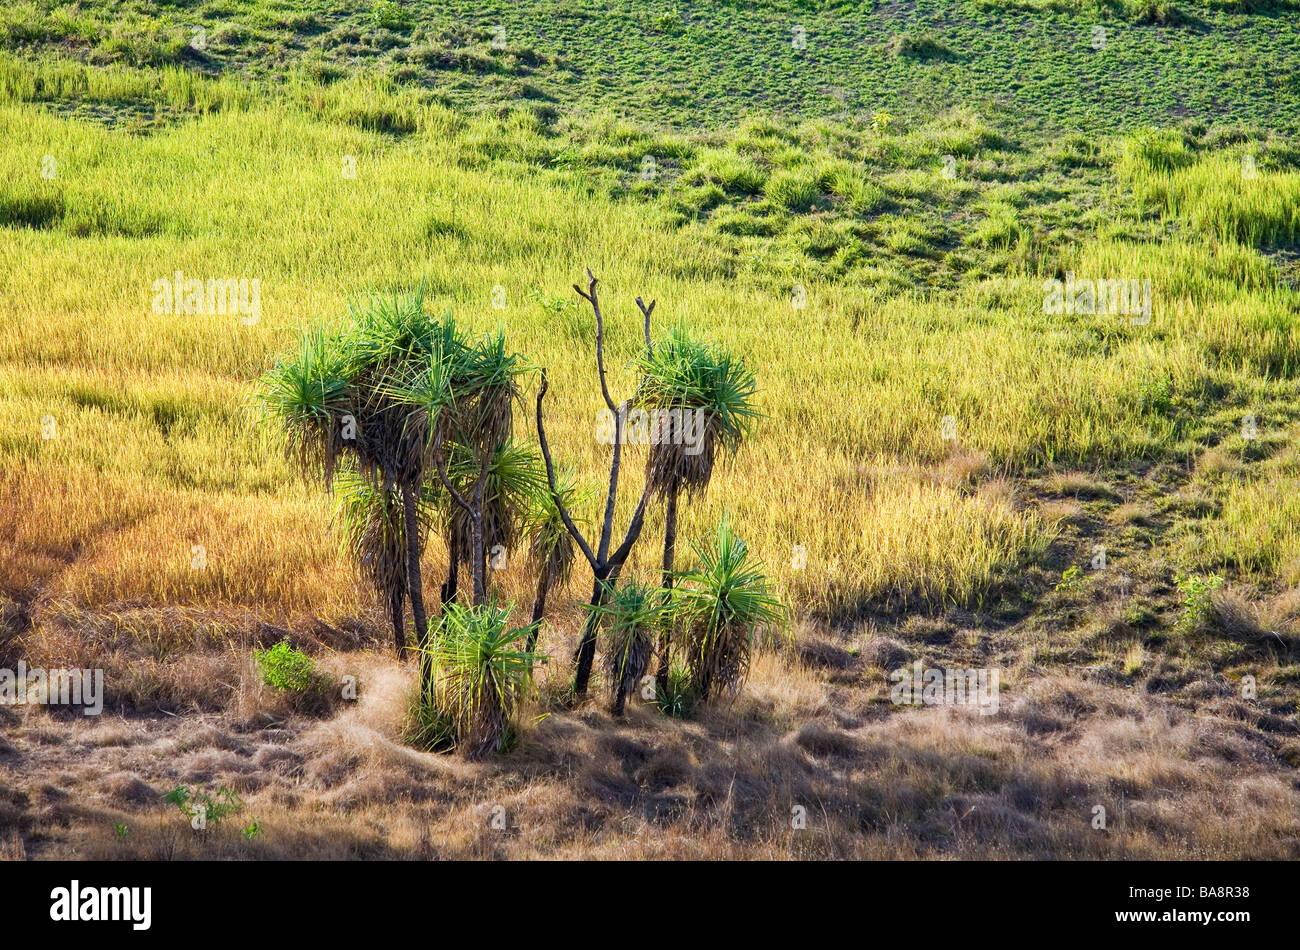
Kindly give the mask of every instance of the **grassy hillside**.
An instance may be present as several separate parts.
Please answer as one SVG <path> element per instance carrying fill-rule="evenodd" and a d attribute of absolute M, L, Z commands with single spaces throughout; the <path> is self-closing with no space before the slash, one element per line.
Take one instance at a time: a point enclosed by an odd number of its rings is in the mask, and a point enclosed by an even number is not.
<path fill-rule="evenodd" d="M 49 710 L 1 711 L 15 738 L 0 741 L 0 837 L 14 853 L 434 856 L 1296 856 L 1300 679 L 1300 531 L 1295 530 L 1300 378 L 1300 156 L 1296 13 L 1283 4 L 709 2 L 686 4 L 352 4 L 214 2 L 193 4 L 19 4 L 0 23 L 0 571 L 0 662 L 104 668 L 111 719 L 91 726 Z M 330 494 L 296 476 L 255 407 L 255 382 L 304 325 L 340 317 L 350 299 L 415 287 L 474 334 L 497 328 L 550 379 L 548 433 L 559 460 L 597 486 L 609 453 L 592 438 L 597 408 L 591 310 L 570 289 L 587 265 L 602 279 L 612 390 L 631 392 L 642 338 L 635 296 L 657 299 L 656 327 L 682 326 L 743 356 L 759 377 L 756 434 L 682 512 L 681 536 L 698 539 L 728 513 L 792 610 L 791 634 L 763 651 L 741 700 L 681 721 L 640 703 L 626 722 L 562 700 L 588 578 L 581 563 L 541 638 L 549 663 L 516 754 L 473 766 L 410 750 L 400 739 L 413 672 L 383 653 L 385 613 L 342 550 Z M 175 783 L 239 787 L 268 828 L 267 840 L 182 839 L 143 820 Z M 1005 717 L 890 706 L 888 672 L 913 661 L 1000 669 Z M 306 716 L 261 684 L 250 650 L 286 637 L 364 688 L 359 706 Z M 155 313 L 155 281 L 176 275 L 260 280 L 259 317 Z M 1068 278 L 1144 286 L 1149 312 L 1051 304 Z M 491 802 L 505 802 L 522 836 L 503 842 L 466 829 Z M 493 580 L 524 611 L 535 580 L 515 550 Z M 653 578 L 665 516 L 654 504 L 632 570 Z M 25 776 L 63 769 L 82 810 L 61 809 Z M 791 836 L 789 802 L 823 802 L 824 828 Z M 448 555 L 435 537 L 423 565 L 433 589 Z M 1094 803 L 1118 816 L 1108 837 L 1088 833 Z M 632 448 L 629 478 L 639 487 L 645 449 Z M 203 50 L 183 41 L 194 25 L 207 29 Z"/>
<path fill-rule="evenodd" d="M 539 0 L 525 4 L 456 0 L 217 0 L 182 2 L 25 0 L 0 16 L 0 45 L 25 55 L 52 53 L 99 66 L 180 66 L 205 73 L 275 80 L 287 73 L 332 83 L 363 67 L 430 89 L 443 102 L 491 108 L 522 99 L 567 110 L 612 111 L 641 121 L 710 128 L 762 111 L 790 118 L 867 116 L 878 110 L 925 115 L 938 104 L 1004 111 L 1029 124 L 1104 132 L 1182 117 L 1294 127 L 1300 85 L 1291 66 L 1299 52 L 1291 21 L 1298 11 L 1292 0 L 918 0 L 914 2 L 827 0 L 713 0 L 681 2 Z"/>

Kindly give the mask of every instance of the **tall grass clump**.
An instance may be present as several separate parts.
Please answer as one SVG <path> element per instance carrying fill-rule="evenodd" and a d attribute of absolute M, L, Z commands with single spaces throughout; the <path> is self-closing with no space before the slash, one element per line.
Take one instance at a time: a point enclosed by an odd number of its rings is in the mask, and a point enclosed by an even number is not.
<path fill-rule="evenodd" d="M 95 67 L 64 60 L 27 60 L 0 52 L 0 102 L 89 102 L 106 104 L 147 102 L 188 113 L 202 113 L 247 109 L 263 99 L 255 89 L 230 78 L 205 76 L 179 66 L 145 69 L 119 65 Z"/>
<path fill-rule="evenodd" d="M 1293 244 L 1300 236 L 1300 173 L 1265 170 L 1255 166 L 1253 156 L 1215 154 L 1194 164 L 1130 175 L 1130 179 L 1136 198 L 1145 205 L 1153 206 L 1171 217 L 1184 221 L 1197 231 L 1224 241 L 1238 242 L 1255 247 L 1270 247 Z"/>

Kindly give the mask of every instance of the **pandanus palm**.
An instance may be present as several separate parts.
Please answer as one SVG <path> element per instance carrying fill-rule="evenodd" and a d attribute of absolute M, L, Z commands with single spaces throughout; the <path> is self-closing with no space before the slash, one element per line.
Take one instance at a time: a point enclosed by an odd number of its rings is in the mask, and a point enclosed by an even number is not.
<path fill-rule="evenodd" d="M 491 604 L 468 606 L 448 604 L 439 622 L 439 636 L 430 650 L 435 676 L 424 683 L 422 701 L 431 709 L 444 710 L 452 719 L 456 742 L 469 757 L 478 757 L 502 748 L 516 712 L 527 689 L 533 664 L 539 657 L 521 647 L 533 627 L 509 628 L 510 607 Z"/>
<path fill-rule="evenodd" d="M 647 352 L 638 363 L 643 379 L 638 394 L 638 406 L 649 411 L 651 434 L 646 476 L 652 492 L 666 501 L 662 581 L 665 590 L 672 587 L 679 497 L 684 489 L 689 495 L 708 489 L 718 455 L 735 450 L 746 437 L 757 412 L 752 403 L 756 385 L 754 374 L 738 359 L 716 345 L 694 341 L 679 328 Z M 666 627 L 660 637 L 657 682 L 662 690 L 667 688 L 671 646 L 671 635 Z"/>
<path fill-rule="evenodd" d="M 348 324 L 331 332 L 319 327 L 302 333 L 296 348 L 277 361 L 262 379 L 261 396 L 267 415 L 285 432 L 287 452 L 309 473 L 323 474 L 328 487 L 338 466 L 348 463 L 371 483 L 388 506 L 401 499 L 402 531 L 380 531 L 384 543 L 404 545 L 404 551 L 390 550 L 386 556 L 404 556 L 406 574 L 399 585 L 395 571 L 384 572 L 398 652 L 404 653 L 406 638 L 397 604 L 409 596 L 417 640 L 422 646 L 428 634 L 420 571 L 420 557 L 427 534 L 419 512 L 426 467 L 428 431 L 439 424 L 427 415 L 414 414 L 393 392 L 394 381 L 404 379 L 436 359 L 462 351 L 451 320 L 437 321 L 425 313 L 422 297 L 418 295 L 372 300 L 368 305 L 351 307 Z"/>
<path fill-rule="evenodd" d="M 445 491 L 468 524 L 468 531 L 456 531 L 448 539 L 457 549 L 450 553 L 454 561 L 467 558 L 473 570 L 473 601 L 477 606 L 486 603 L 485 508 L 491 472 L 501 446 L 508 443 L 513 425 L 513 407 L 520 394 L 516 378 L 528 369 L 521 357 L 506 351 L 504 337 L 501 333 L 470 346 L 461 345 L 434 356 L 425 365 L 390 388 L 394 398 L 406 407 L 410 418 L 425 420 L 424 462 L 435 469 Z M 469 465 L 464 479 L 454 478 L 458 458 Z M 448 602 L 455 595 L 451 573 L 443 596 Z"/>
<path fill-rule="evenodd" d="M 733 692 L 748 674 L 755 632 L 759 627 L 781 623 L 786 612 L 764 576 L 762 562 L 755 559 L 724 517 L 711 545 L 691 545 L 700 563 L 699 568 L 676 575 L 681 582 L 674 594 L 676 620 L 685 637 L 685 649 L 693 696 L 703 703 L 719 693 Z"/>
<path fill-rule="evenodd" d="M 664 625 L 671 609 L 657 588 L 630 580 L 621 587 L 611 590 L 600 604 L 589 608 L 606 630 L 605 661 L 609 685 L 614 698 L 613 712 L 617 716 L 623 715 L 627 696 L 647 672 L 654 648 L 654 636 Z"/>

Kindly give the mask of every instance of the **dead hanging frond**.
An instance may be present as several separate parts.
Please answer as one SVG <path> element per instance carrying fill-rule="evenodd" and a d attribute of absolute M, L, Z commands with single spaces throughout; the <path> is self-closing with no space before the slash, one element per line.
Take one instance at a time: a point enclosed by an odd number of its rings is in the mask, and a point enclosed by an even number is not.
<path fill-rule="evenodd" d="M 650 430 L 646 475 L 655 495 L 663 497 L 678 487 L 692 494 L 706 488 L 711 481 L 720 440 L 711 415 L 701 409 L 661 409 L 649 410 Z"/>
<path fill-rule="evenodd" d="M 358 473 L 340 473 L 335 481 L 336 513 L 343 535 L 344 547 L 365 577 L 381 596 L 407 595 L 406 537 L 400 490 L 394 485 L 386 486 Z M 439 500 L 430 488 L 422 493 L 417 512 L 423 529 L 427 532 L 437 520 Z"/>

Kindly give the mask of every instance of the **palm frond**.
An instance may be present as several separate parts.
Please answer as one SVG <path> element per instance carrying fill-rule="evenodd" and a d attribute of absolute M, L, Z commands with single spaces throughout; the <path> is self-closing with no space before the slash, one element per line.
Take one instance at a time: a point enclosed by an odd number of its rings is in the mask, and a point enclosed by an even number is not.
<path fill-rule="evenodd" d="M 498 332 L 469 347 L 456 362 L 454 375 L 450 382 L 449 400 L 451 411 L 452 437 L 462 444 L 474 448 L 476 452 L 487 451 L 508 439 L 512 431 L 514 403 L 521 397 L 517 378 L 531 368 L 521 355 L 507 351 L 503 332 Z"/>
<path fill-rule="evenodd" d="M 323 474 L 327 482 L 333 473 L 342 449 L 341 426 L 350 409 L 352 380 L 346 348 L 338 335 L 330 333 L 321 325 L 301 331 L 295 348 L 278 360 L 259 382 L 258 395 L 266 420 L 280 428 L 285 436 L 287 454 L 297 462 L 306 474 Z"/>
<path fill-rule="evenodd" d="M 512 440 L 498 445 L 490 463 L 484 487 L 482 512 L 484 549 L 490 551 L 496 544 L 510 550 L 518 542 L 526 517 L 547 483 L 538 452 L 525 443 Z M 479 475 L 479 463 L 469 448 L 453 442 L 448 452 L 447 478 L 464 497 L 468 497 Z M 464 558 L 470 557 L 470 515 L 457 504 L 446 505 L 448 531 L 452 540 Z M 442 491 L 441 480 L 434 486 Z"/>
<path fill-rule="evenodd" d="M 524 520 L 523 529 L 529 536 L 529 565 L 535 572 L 547 571 L 551 584 L 567 582 L 575 559 L 576 547 L 543 474 L 540 488 L 531 499 Z M 576 481 L 576 472 L 571 468 L 556 473 L 556 488 L 562 502 L 577 524 L 583 524 L 582 519 L 575 513 L 593 494 L 589 487 L 580 489 Z"/>

